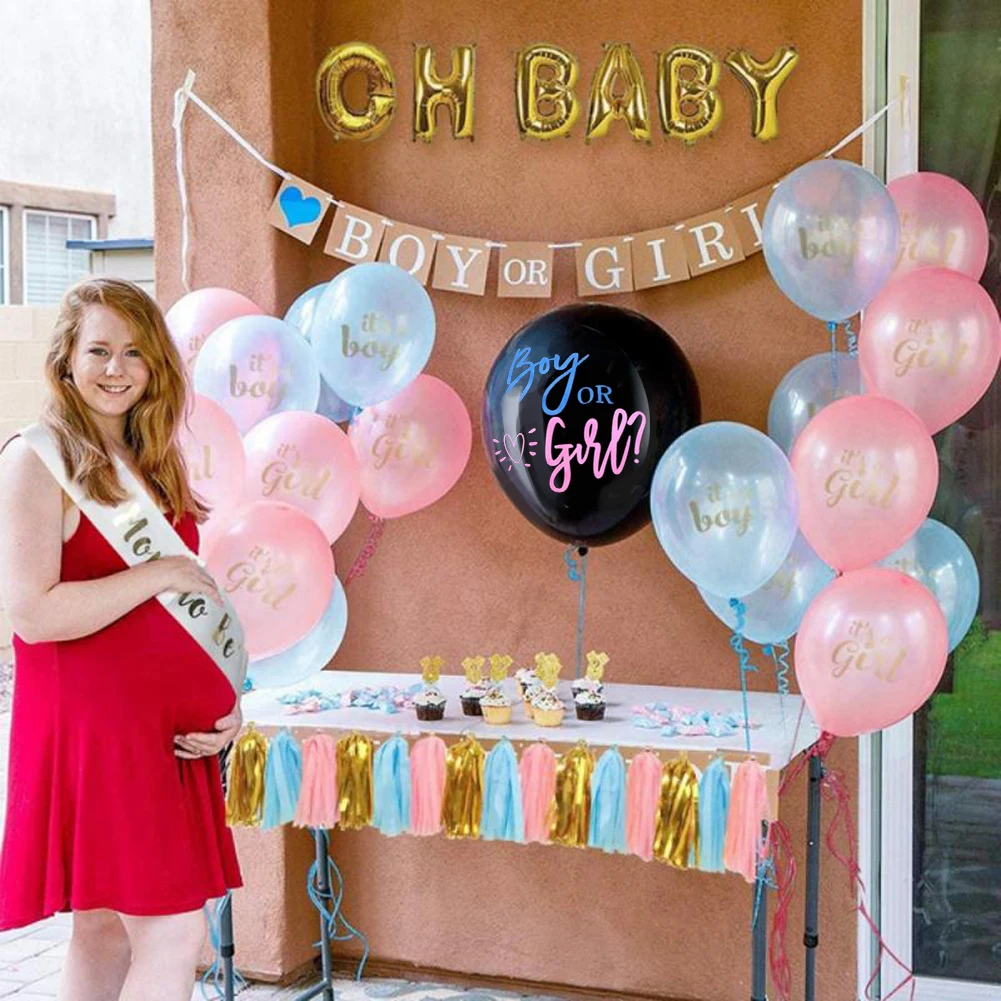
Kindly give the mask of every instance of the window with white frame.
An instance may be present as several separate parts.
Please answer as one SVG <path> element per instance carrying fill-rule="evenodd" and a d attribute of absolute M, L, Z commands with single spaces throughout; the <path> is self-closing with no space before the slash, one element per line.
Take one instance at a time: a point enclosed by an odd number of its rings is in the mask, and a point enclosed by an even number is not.
<path fill-rule="evenodd" d="M 9 209 L 5 206 L 0 206 L 0 305 L 8 304 L 10 300 L 9 285 Z"/>
<path fill-rule="evenodd" d="M 95 217 L 63 213 L 26 210 L 24 214 L 24 302 L 28 305 L 41 305 L 58 303 L 66 289 L 91 271 L 90 251 L 67 249 L 67 240 L 89 240 L 95 238 L 96 222 Z"/>

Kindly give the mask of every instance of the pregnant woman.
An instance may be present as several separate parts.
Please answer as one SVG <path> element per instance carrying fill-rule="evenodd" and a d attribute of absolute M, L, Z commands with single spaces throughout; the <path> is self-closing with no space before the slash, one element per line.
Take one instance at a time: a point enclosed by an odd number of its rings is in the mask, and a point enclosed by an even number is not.
<path fill-rule="evenodd" d="M 218 754 L 241 727 L 238 699 L 245 662 L 239 623 L 194 555 L 206 510 L 189 488 L 176 436 L 185 411 L 185 375 L 159 309 L 141 289 L 122 280 L 99 278 L 75 285 L 64 297 L 45 367 L 51 398 L 41 421 L 8 443 L 0 458 L 0 594 L 14 628 L 15 680 L 6 825 L 0 864 L 0 930 L 24 926 L 61 911 L 73 911 L 73 929 L 59 996 L 68 1001 L 188 1001 L 204 933 L 203 904 L 241 883 L 232 837 L 226 826 Z"/>

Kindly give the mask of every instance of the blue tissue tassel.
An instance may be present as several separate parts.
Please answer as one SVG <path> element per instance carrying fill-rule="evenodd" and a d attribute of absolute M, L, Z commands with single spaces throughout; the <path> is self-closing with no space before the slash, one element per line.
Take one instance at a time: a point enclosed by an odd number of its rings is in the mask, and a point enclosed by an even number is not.
<path fill-rule="evenodd" d="M 588 843 L 590 847 L 599 848 L 609 853 L 627 853 L 626 826 L 626 772 L 625 763 L 617 747 L 611 747 L 598 760 L 592 779 L 590 826 Z"/>
<path fill-rule="evenodd" d="M 398 734 L 381 745 L 375 754 L 373 768 L 374 800 L 373 825 L 385 835 L 394 836 L 409 830 L 411 786 L 409 760 L 409 749 L 407 741 Z"/>
<path fill-rule="evenodd" d="M 484 789 L 480 833 L 481 839 L 524 842 L 524 824 L 520 778 L 517 757 L 513 747 L 507 738 L 502 738 L 488 754 L 484 768 Z"/>
<path fill-rule="evenodd" d="M 699 851 L 698 868 L 703 871 L 720 873 L 725 870 L 723 857 L 730 793 L 729 773 L 723 758 L 717 757 L 705 769 L 699 784 Z"/>
<path fill-rule="evenodd" d="M 300 792 L 302 768 L 300 748 L 289 730 L 281 730 L 270 742 L 266 763 L 262 829 L 267 829 L 289 823 L 294 819 Z"/>

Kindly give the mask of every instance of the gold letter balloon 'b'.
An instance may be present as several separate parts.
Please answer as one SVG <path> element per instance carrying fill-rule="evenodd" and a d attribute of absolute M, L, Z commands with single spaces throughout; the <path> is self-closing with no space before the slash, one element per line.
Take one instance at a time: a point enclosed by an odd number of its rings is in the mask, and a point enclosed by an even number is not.
<path fill-rule="evenodd" d="M 350 42 L 338 46 L 331 50 L 321 63 L 316 79 L 319 108 L 324 122 L 337 138 L 368 140 L 375 139 L 388 127 L 395 109 L 395 82 L 391 67 L 385 56 L 377 48 L 362 42 Z M 354 71 L 362 73 L 366 80 L 367 104 L 361 112 L 355 112 L 349 107 L 344 96 L 345 78 Z"/>
<path fill-rule="evenodd" d="M 720 73 L 720 64 L 711 53 L 696 46 L 686 45 L 672 48 L 660 55 L 658 80 L 660 113 L 663 130 L 668 137 L 680 138 L 689 146 L 702 137 L 710 135 L 719 125 L 722 117 L 722 104 L 716 91 Z"/>
<path fill-rule="evenodd" d="M 603 59 L 595 73 L 592 83 L 586 135 L 587 140 L 605 135 L 614 119 L 623 119 L 636 140 L 650 141 L 651 133 L 647 95 L 642 73 L 629 45 L 625 43 L 606 44 Z"/>
<path fill-rule="evenodd" d="M 450 108 L 453 138 L 473 138 L 475 50 L 473 46 L 458 46 L 451 51 L 451 72 L 444 78 L 438 76 L 433 49 L 428 46 L 415 46 L 414 63 L 414 138 L 430 142 L 434 136 L 436 127 L 436 110 L 441 103 Z"/>
<path fill-rule="evenodd" d="M 771 140 L 778 135 L 777 106 L 778 91 L 791 73 L 800 58 L 794 48 L 783 46 L 778 49 L 764 64 L 758 62 L 744 50 L 737 50 L 728 54 L 725 61 L 730 68 L 750 93 L 752 104 L 752 136 L 761 141 Z"/>
<path fill-rule="evenodd" d="M 516 68 L 516 98 L 518 125 L 521 136 L 545 140 L 569 135 L 579 115 L 579 103 L 574 91 L 579 71 L 577 58 L 557 45 L 535 44 L 522 49 L 517 55 Z"/>

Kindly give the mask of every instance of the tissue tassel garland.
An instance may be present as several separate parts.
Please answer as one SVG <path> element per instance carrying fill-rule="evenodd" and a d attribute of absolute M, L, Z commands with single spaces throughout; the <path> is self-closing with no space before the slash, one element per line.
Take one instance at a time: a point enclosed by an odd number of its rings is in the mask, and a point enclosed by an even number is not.
<path fill-rule="evenodd" d="M 697 854 L 698 834 L 698 778 L 694 768 L 685 756 L 664 764 L 661 785 L 661 799 L 654 844 L 654 857 L 678 868 L 685 869 L 693 863 Z"/>
<path fill-rule="evenodd" d="M 447 753 L 445 743 L 438 736 L 427 736 L 416 741 L 411 750 L 410 759 L 411 789 L 411 806 L 410 833 L 419 836 L 428 836 L 440 833 Z"/>
<path fill-rule="evenodd" d="M 265 772 L 268 746 L 265 737 L 251 724 L 237 740 L 230 755 L 229 766 L 229 779 L 226 803 L 226 823 L 231 826 L 257 826 L 261 823 L 264 797 Z"/>
<path fill-rule="evenodd" d="M 327 733 L 304 738 L 301 748 L 302 772 L 301 789 L 294 822 L 296 826 L 324 829 L 332 829 L 339 821 L 339 803 L 337 773 L 337 747 L 333 737 Z"/>
<path fill-rule="evenodd" d="M 660 803 L 662 774 L 661 760 L 653 752 L 646 751 L 636 755 L 631 763 L 627 778 L 627 841 L 630 851 L 647 862 L 653 859 L 653 849 Z"/>
<path fill-rule="evenodd" d="M 594 768 L 594 758 L 589 748 L 582 743 L 560 757 L 557 769 L 555 811 L 550 836 L 551 842 L 572 847 L 586 847 L 589 833 L 590 813 L 590 783 Z"/>
<path fill-rule="evenodd" d="M 519 764 L 519 771 L 522 793 L 525 842 L 548 843 L 550 830 L 555 811 L 556 755 L 547 744 L 536 743 L 523 750 Z"/>
<path fill-rule="evenodd" d="M 301 792 L 301 761 L 300 748 L 289 730 L 281 730 L 272 740 L 268 751 L 265 772 L 265 784 L 262 829 L 270 829 L 290 822 L 294 819 Z"/>
<path fill-rule="evenodd" d="M 340 828 L 348 830 L 357 830 L 371 824 L 373 812 L 373 747 L 370 739 L 362 735 L 355 733 L 340 739 L 337 749 L 337 771 L 339 796 Z"/>
<path fill-rule="evenodd" d="M 402 735 L 398 734 L 381 745 L 375 755 L 373 772 L 374 792 L 373 825 L 385 835 L 395 836 L 409 830 L 411 811 L 411 784 L 409 760 L 409 745 Z"/>
<path fill-rule="evenodd" d="M 442 810 L 442 820 L 446 835 L 451 838 L 479 838 L 483 799 L 485 752 L 474 737 L 466 737 L 450 747 L 446 757 L 446 776 Z"/>

